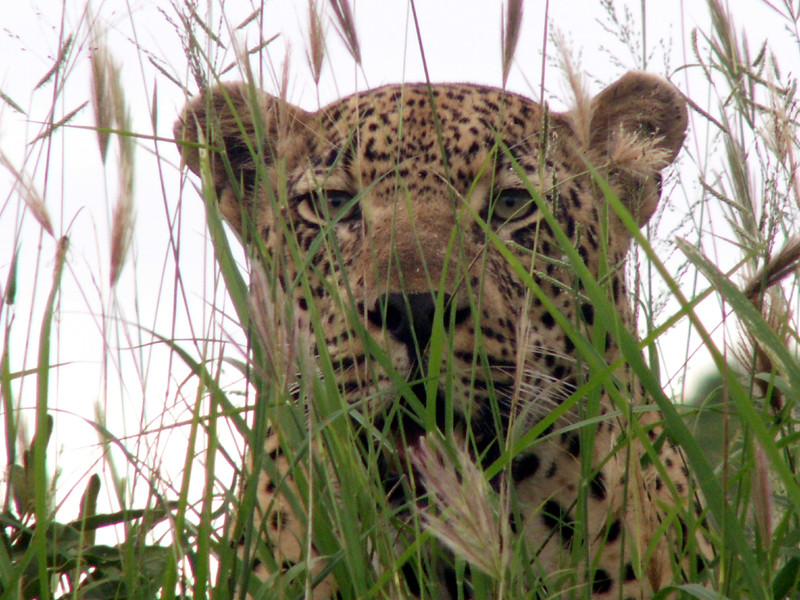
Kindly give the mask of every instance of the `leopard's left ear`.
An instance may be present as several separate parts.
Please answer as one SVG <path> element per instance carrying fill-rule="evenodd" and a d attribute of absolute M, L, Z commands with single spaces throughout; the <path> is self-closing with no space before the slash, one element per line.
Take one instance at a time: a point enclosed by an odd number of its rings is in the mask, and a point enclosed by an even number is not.
<path fill-rule="evenodd" d="M 604 90 L 592 100 L 589 134 L 590 156 L 596 166 L 606 165 L 608 177 L 633 215 L 638 218 L 640 226 L 645 224 L 655 211 L 660 195 L 660 171 L 674 161 L 684 141 L 688 120 L 686 103 L 683 97 L 671 83 L 655 75 L 639 72 L 630 72 Z"/>
<path fill-rule="evenodd" d="M 269 181 L 276 173 L 275 165 L 281 160 L 287 160 L 302 149 L 308 130 L 306 123 L 310 116 L 307 112 L 279 98 L 255 89 L 245 82 L 221 84 L 203 91 L 187 103 L 174 126 L 174 136 L 184 162 L 194 174 L 201 174 L 203 152 L 208 152 L 208 164 L 222 214 L 240 235 L 244 235 L 242 217 L 245 212 L 250 212 L 253 219 L 266 210 L 258 192 L 266 183 L 276 189 L 277 182 Z"/>

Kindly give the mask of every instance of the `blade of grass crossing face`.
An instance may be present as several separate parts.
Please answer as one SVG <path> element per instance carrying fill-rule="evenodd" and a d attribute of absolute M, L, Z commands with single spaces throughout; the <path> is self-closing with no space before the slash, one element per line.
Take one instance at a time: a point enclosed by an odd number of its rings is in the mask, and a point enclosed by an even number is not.
<path fill-rule="evenodd" d="M 735 516 L 727 504 L 723 490 L 706 459 L 704 454 L 670 400 L 665 395 L 658 380 L 643 360 L 640 344 L 619 320 L 614 307 L 586 266 L 547 204 L 539 195 L 523 170 L 505 146 L 503 150 L 507 155 L 515 171 L 525 184 L 583 285 L 585 292 L 594 306 L 596 320 L 603 320 L 610 324 L 609 332 L 618 345 L 626 362 L 662 413 L 667 430 L 684 451 L 695 473 L 697 481 L 704 493 L 707 504 L 719 523 L 726 523 L 723 532 L 738 554 L 741 570 L 755 598 L 765 600 L 767 586 L 762 573 L 755 567 L 758 563 Z M 517 273 L 548 309 L 558 324 L 572 340 L 578 353 L 586 359 L 592 373 L 601 372 L 604 361 L 560 313 L 494 233 L 487 230 L 490 240 L 506 258 Z M 602 177 L 588 166 L 612 210 L 643 249 L 682 306 L 689 305 L 680 290 L 641 233 L 636 222 Z M 629 423 L 668 485 L 669 480 L 643 429 L 633 418 Z M 607 388 L 611 400 L 625 413 L 629 400 L 622 397 L 613 385 Z M 710 337 L 703 340 L 712 348 Z M 689 312 L 690 318 L 696 323 L 694 314 Z"/>
<path fill-rule="evenodd" d="M 754 598 L 765 599 L 768 586 L 762 570 L 757 567 L 758 563 L 738 519 L 727 502 L 723 489 L 705 457 L 704 453 L 688 429 L 672 403 L 665 395 L 657 379 L 643 361 L 640 351 L 631 352 L 631 345 L 637 346 L 630 333 L 620 330 L 620 335 L 628 341 L 620 344 L 626 359 L 642 384 L 662 412 L 667 430 L 685 453 L 693 470 L 697 482 L 704 493 L 707 506 L 715 516 L 725 538 L 735 549 L 741 571 Z M 596 184 L 601 188 L 607 201 L 616 215 L 622 222 L 645 253 L 669 287 L 670 291 L 683 308 L 688 307 L 689 303 L 672 277 L 639 230 L 638 224 L 605 180 L 592 170 Z M 687 315 L 700 335 L 706 347 L 714 359 L 720 372 L 727 377 L 730 393 L 741 403 L 748 404 L 747 394 L 726 364 L 723 356 L 716 348 L 702 324 L 693 311 L 687 309 Z"/>

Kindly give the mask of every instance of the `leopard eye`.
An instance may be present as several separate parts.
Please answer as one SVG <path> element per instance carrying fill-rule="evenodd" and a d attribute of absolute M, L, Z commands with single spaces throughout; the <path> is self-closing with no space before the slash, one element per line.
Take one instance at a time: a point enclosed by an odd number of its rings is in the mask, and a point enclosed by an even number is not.
<path fill-rule="evenodd" d="M 351 220 L 359 217 L 360 213 L 359 206 L 353 194 L 349 192 L 341 190 L 328 190 L 322 189 L 308 194 L 307 199 L 311 204 L 313 210 L 318 217 L 326 221 L 342 221 Z"/>
<path fill-rule="evenodd" d="M 518 188 L 510 188 L 499 191 L 495 196 L 492 208 L 491 216 L 494 221 L 502 224 L 507 222 L 514 221 L 527 217 L 537 210 L 537 206 L 530 194 L 526 189 Z"/>

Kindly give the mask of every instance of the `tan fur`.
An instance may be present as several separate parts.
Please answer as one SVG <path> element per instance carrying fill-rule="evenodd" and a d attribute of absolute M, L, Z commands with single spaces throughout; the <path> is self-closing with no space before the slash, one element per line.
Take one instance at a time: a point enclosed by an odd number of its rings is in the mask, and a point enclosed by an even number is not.
<path fill-rule="evenodd" d="M 401 377 L 416 378 L 416 365 L 426 361 L 424 330 L 433 314 L 432 294 L 445 293 L 449 307 L 444 319 L 449 341 L 441 371 L 452 375 L 454 420 L 473 435 L 477 451 L 493 452 L 507 436 L 517 440 L 585 383 L 585 372 L 574 345 L 541 302 L 532 299 L 520 277 L 498 251 L 479 222 L 484 219 L 567 320 L 590 337 L 595 312 L 542 210 L 526 202 L 528 183 L 539 193 L 592 274 L 602 275 L 623 322 L 633 329 L 623 266 L 632 235 L 610 212 L 591 171 L 606 179 L 641 225 L 648 221 L 659 201 L 659 172 L 676 158 L 685 134 L 687 118 L 683 97 L 666 81 L 645 73 L 629 73 L 598 95 L 578 113 L 551 113 L 531 100 L 493 88 L 458 84 L 389 86 L 340 100 L 312 114 L 239 83 L 210 90 L 189 103 L 174 130 L 187 166 L 197 174 L 202 166 L 197 143 L 208 140 L 211 170 L 222 213 L 244 240 L 258 234 L 275 260 L 281 260 L 284 286 L 293 281 L 298 267 L 288 256 L 285 230 L 294 231 L 311 293 L 299 288 L 286 289 L 301 316 L 313 301 L 345 401 L 356 404 L 369 418 L 385 414 L 399 399 L 388 374 L 371 356 L 352 324 L 353 310 Z M 579 431 L 569 427 L 582 419 L 579 408 L 572 409 L 514 459 L 502 477 L 509 483 L 521 520 L 515 523 L 543 583 L 561 598 L 585 597 L 587 586 L 593 598 L 643 599 L 687 573 L 680 525 L 692 508 L 691 487 L 679 450 L 661 438 L 657 447 L 672 484 L 666 486 L 654 464 L 640 461 L 646 451 L 603 389 L 592 448 L 582 448 Z M 259 513 L 255 518 L 278 565 L 286 568 L 309 561 L 312 574 L 318 574 L 325 560 L 307 540 L 304 515 L 293 514 L 281 490 L 296 490 L 292 481 L 276 482 L 265 471 L 259 475 Z M 618 374 L 634 405 L 645 400 L 625 369 Z M 351 197 L 358 205 L 334 224 L 325 215 Z M 332 598 L 336 583 L 330 575 L 314 590 L 313 598 Z M 505 413 L 507 430 L 497 432 L 489 408 L 494 401 Z M 591 561 L 574 559 L 572 545 L 581 532 Z M 579 489 L 586 490 L 586 523 L 575 522 Z M 273 436 L 266 440 L 280 473 L 288 473 Z M 259 579 L 271 582 L 275 574 L 263 562 L 253 567 Z M 580 456 L 591 451 L 591 472 L 581 477 Z M 620 352 L 609 338 L 604 358 L 611 364 Z M 330 231 L 328 245 L 312 246 L 323 230 Z M 328 286 L 336 286 L 345 300 L 334 298 Z M 423 337 L 418 349 L 408 328 Z M 315 254 L 302 255 L 310 247 L 323 248 Z M 338 255 L 323 250 L 337 245 Z"/>

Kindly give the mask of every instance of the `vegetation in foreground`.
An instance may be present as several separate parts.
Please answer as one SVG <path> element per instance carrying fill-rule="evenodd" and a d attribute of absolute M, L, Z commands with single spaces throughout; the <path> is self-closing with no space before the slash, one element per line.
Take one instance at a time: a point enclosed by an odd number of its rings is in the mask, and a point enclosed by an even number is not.
<path fill-rule="evenodd" d="M 143 304 L 127 314 L 113 298 L 116 294 L 144 295 L 144 289 L 125 283 L 124 270 L 137 267 L 130 252 L 136 211 L 140 225 L 155 216 L 133 203 L 136 178 L 159 176 L 169 203 L 176 178 L 173 149 L 162 150 L 158 121 L 174 117 L 158 100 L 158 90 L 173 85 L 193 87 L 217 79 L 230 65 L 217 59 L 229 24 L 189 4 L 164 14 L 182 41 L 193 82 L 182 82 L 147 48 L 138 47 L 142 61 L 155 66 L 150 132 L 134 129 L 118 65 L 99 17 L 88 14 L 73 30 L 58 30 L 59 51 L 37 86 L 54 91 L 49 122 L 25 141 L 42 154 L 75 129 L 76 114 L 92 110 L 108 210 L 104 275 L 88 274 L 70 249 L 70 227 L 57 234 L 50 215 L 60 190 L 46 176 L 48 160 L 15 162 L 0 142 L 0 164 L 15 186 L 0 213 L 0 228 L 14 241 L 0 258 L 4 341 L 0 368 L 7 467 L 0 537 L 0 598 L 231 598 L 228 579 L 245 580 L 223 533 L 236 492 L 235 475 L 243 463 L 242 442 L 259 449 L 267 417 L 282 424 L 302 480 L 301 464 L 323 474 L 315 460 L 334 462 L 342 489 L 334 491 L 323 476 L 310 478 L 307 493 L 316 511 L 315 535 L 330 541 L 333 571 L 345 597 L 382 598 L 399 583 L 375 570 L 367 546 L 386 564 L 423 560 L 434 541 L 415 521 L 418 543 L 398 558 L 383 524 L 393 516 L 375 474 L 357 453 L 360 435 L 338 401 L 331 373 L 310 372 L 308 364 L 287 364 L 283 342 L 291 333 L 291 309 L 280 299 L 275 275 L 257 254 L 244 256 L 226 234 L 211 202 L 205 208 L 215 260 L 205 302 L 218 309 L 194 314 L 176 307 L 188 301 L 180 259 L 175 258 L 170 320 L 193 319 L 188 340 L 146 314 Z M 711 0 L 709 30 L 693 32 L 693 61 L 667 72 L 678 84 L 686 74 L 708 84 L 708 96 L 693 97 L 694 136 L 680 171 L 665 186 L 665 196 L 692 198 L 683 223 L 672 226 L 666 213 L 661 227 L 641 242 L 632 269 L 645 351 L 654 374 L 668 349 L 661 345 L 669 328 L 688 321 L 718 370 L 706 386 L 687 392 L 676 407 L 683 419 L 666 423 L 673 437 L 680 439 L 705 495 L 716 559 L 696 585 L 681 586 L 685 598 L 797 598 L 800 594 L 800 492 L 797 469 L 800 362 L 796 357 L 797 244 L 792 241 L 800 209 L 797 160 L 795 63 L 783 65 L 766 43 L 751 52 L 733 13 Z M 96 319 L 103 334 L 103 389 L 110 396 L 130 394 L 131 380 L 139 380 L 137 393 L 168 405 L 156 418 L 134 415 L 134 426 L 121 429 L 102 401 L 86 430 L 97 436 L 103 459 L 83 471 L 78 484 L 67 483 L 54 471 L 51 432 L 62 417 L 52 383 L 68 367 L 53 359 L 58 348 L 78 341 L 59 332 L 76 316 L 63 308 L 63 295 L 76 292 L 97 292 L 102 300 Z M 505 568 L 472 568 L 476 598 L 517 597 L 530 575 L 520 553 L 513 553 Z M 630 13 L 607 2 L 608 35 L 628 46 L 642 68 L 652 52 Z M 60 94 L 79 60 L 91 61 L 90 105 L 72 108 Z M 319 86 L 329 37 L 319 12 L 311 9 L 308 57 L 314 80 Z M 341 0 L 330 13 L 357 66 L 361 59 L 357 30 Z M 162 442 L 176 431 L 185 438 L 178 477 L 166 478 Z M 301 372 L 318 402 L 312 421 L 291 400 L 294 372 Z M 697 307 L 705 298 L 717 299 L 727 334 L 722 342 Z M 282 597 L 301 597 L 312 582 L 302 567 L 285 574 Z M 164 393 L 147 382 L 147 373 L 164 355 L 172 378 Z M 514 2 L 505 22 L 503 64 L 506 78 L 514 55 Z M 174 211 L 166 211 L 171 256 L 178 257 L 184 244 Z M 40 250 L 30 279 L 24 259 L 32 242 L 21 233 L 37 226 Z M 797 32 L 798 11 L 788 3 L 760 7 L 782 15 L 789 30 Z M 152 150 L 161 168 L 146 173 L 135 163 L 138 147 Z M 239 69 L 252 74 L 258 45 L 237 56 Z M 2 92 L 3 110 L 27 114 L 17 98 Z M 311 440 L 323 440 L 329 455 L 310 459 Z M 241 26 L 265 20 L 267 8 L 253 12 Z M 272 306 L 259 321 L 253 303 Z M 476 552 L 477 558 L 498 554 L 491 545 Z M 687 332 L 684 360 L 694 360 Z M 345 506 L 330 500 L 335 495 L 354 499 Z M 723 251 L 713 254 L 720 238 L 728 238 Z M 254 500 L 245 494 L 243 514 Z M 31 346 L 8 342 L 29 339 Z"/>

